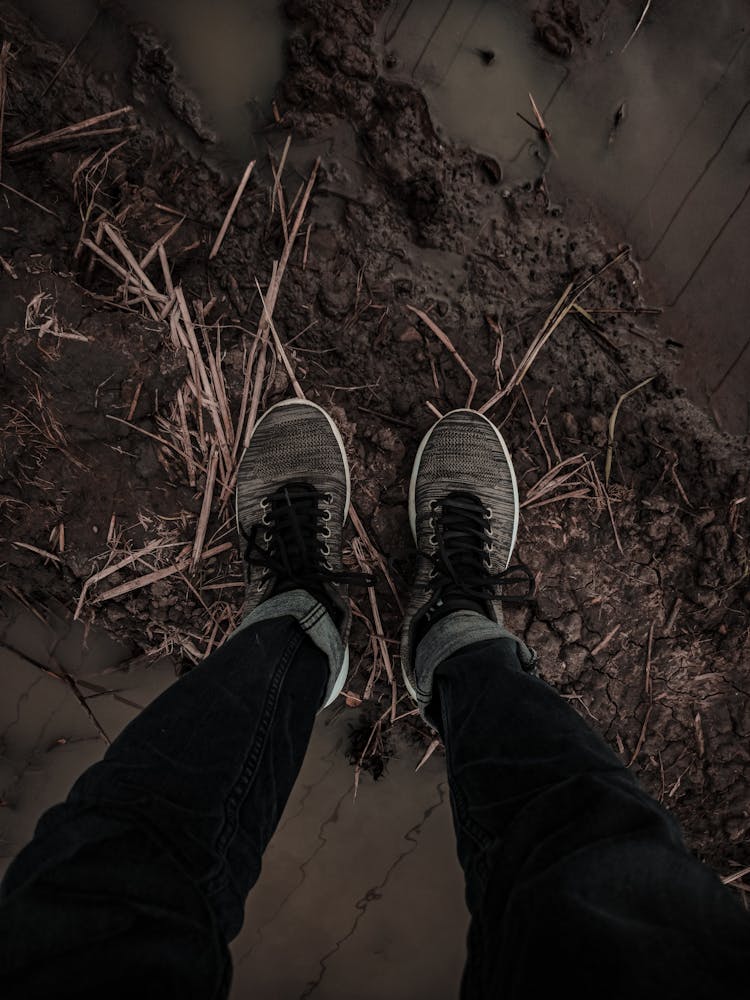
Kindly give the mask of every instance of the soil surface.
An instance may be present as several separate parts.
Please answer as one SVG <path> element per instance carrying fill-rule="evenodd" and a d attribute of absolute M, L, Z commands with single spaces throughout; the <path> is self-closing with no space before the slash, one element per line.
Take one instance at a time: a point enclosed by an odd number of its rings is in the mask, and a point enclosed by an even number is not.
<path fill-rule="evenodd" d="M 0 328 L 4 390 L 0 414 L 0 567 L 5 588 L 41 605 L 51 596 L 152 656 L 169 651 L 189 667 L 225 637 L 240 616 L 242 577 L 226 477 L 218 476 L 201 560 L 192 568 L 190 559 L 218 430 L 174 323 L 121 289 L 124 280 L 82 240 L 93 241 L 127 273 L 130 267 L 103 227 L 112 225 L 138 260 L 184 216 L 164 247 L 173 283 L 183 288 L 207 370 L 221 362 L 233 448 L 249 358 L 263 408 L 293 392 L 280 352 L 257 345 L 264 297 L 316 157 L 322 159 L 281 286 L 272 320 L 303 393 L 330 410 L 344 433 L 352 467 L 354 507 L 401 600 L 407 591 L 414 556 L 405 513 L 406 483 L 419 440 L 439 412 L 467 404 L 469 377 L 413 306 L 444 331 L 478 380 L 474 405 L 483 405 L 514 378 L 513 387 L 489 409 L 514 454 L 524 504 L 517 555 L 537 574 L 538 603 L 507 618 L 540 654 L 541 674 L 597 728 L 654 795 L 676 812 L 691 847 L 725 875 L 750 862 L 750 728 L 747 443 L 720 433 L 674 386 L 672 361 L 643 298 L 641 268 L 588 210 L 551 206 L 543 184 L 504 184 L 502 164 L 438 136 L 420 90 L 382 75 L 388 58 L 375 30 L 384 2 L 291 0 L 286 71 L 266 133 L 271 160 L 258 163 L 217 255 L 208 257 L 242 172 L 222 171 L 212 130 L 156 35 L 130 27 L 128 71 L 104 80 L 39 35 L 12 4 L 0 1 L 1 37 L 9 41 L 0 196 Z M 385 642 L 378 642 L 368 594 L 356 593 L 350 688 L 354 756 L 377 774 L 398 746 L 417 761 L 433 739 L 411 714 L 389 728 L 389 667 L 398 672 L 399 603 L 381 570 L 376 591 Z M 587 21 L 586 4 L 528 5 L 542 45 L 568 62 Z M 14 144 L 127 105 L 135 108 L 85 133 L 14 150 Z M 578 295 L 519 382 L 521 361 L 557 302 L 567 306 Z M 609 422 L 621 395 L 648 380 L 618 408 L 609 483 L 604 487 Z M 273 194 L 273 174 L 289 134 L 292 140 L 281 183 L 289 223 Z M 145 269 L 160 295 L 169 296 L 157 254 Z M 185 450 L 178 449 L 181 405 L 187 408 Z M 400 688 L 398 714 L 410 709 Z"/>

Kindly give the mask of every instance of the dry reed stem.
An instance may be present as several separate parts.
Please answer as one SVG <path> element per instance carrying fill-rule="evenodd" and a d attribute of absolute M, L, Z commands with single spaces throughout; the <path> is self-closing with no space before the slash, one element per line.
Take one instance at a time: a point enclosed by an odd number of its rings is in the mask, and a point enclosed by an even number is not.
<path fill-rule="evenodd" d="M 271 212 L 272 217 L 278 200 L 280 216 L 285 243 L 287 242 L 289 237 L 287 215 L 283 189 L 281 185 L 281 179 L 291 141 L 291 135 L 289 135 L 285 143 L 278 169 L 275 166 L 272 159 L 270 159 L 274 182 L 272 191 Z"/>
<path fill-rule="evenodd" d="M 432 740 L 424 754 L 415 769 L 415 773 L 419 771 L 422 767 L 426 763 L 441 744 L 441 740 L 436 738 Z"/>
<path fill-rule="evenodd" d="M 615 637 L 620 630 L 621 625 L 617 624 L 598 644 L 590 650 L 590 655 L 595 656 L 607 648 L 607 647 Z"/>
<path fill-rule="evenodd" d="M 89 130 L 117 116 L 127 114 L 133 110 L 132 106 L 125 106 L 120 108 L 64 127 L 42 136 L 16 142 L 7 148 L 7 153 L 11 155 L 48 145 L 53 143 L 84 132 L 88 135 L 109 134 L 113 129 L 90 131 Z"/>
<path fill-rule="evenodd" d="M 349 515 L 356 532 L 363 543 L 366 551 L 371 559 L 375 561 L 387 582 L 400 613 L 403 614 L 404 609 L 398 592 L 386 565 L 380 553 L 370 539 L 353 503 L 350 502 Z"/>
<path fill-rule="evenodd" d="M 615 426 L 619 410 L 623 402 L 639 390 L 649 384 L 656 376 L 654 375 L 640 382 L 624 393 L 618 398 L 609 420 L 608 427 L 608 436 L 605 463 L 604 476 L 604 486 L 608 486 L 610 477 L 614 446 L 614 436 Z"/>
<path fill-rule="evenodd" d="M 4 182 L 0 182 L 0 187 L 39 209 L 43 212 L 59 220 L 59 216 L 55 212 L 13 187 Z"/>
<path fill-rule="evenodd" d="M 467 375 L 470 380 L 470 388 L 468 397 L 466 407 L 470 408 L 478 385 L 478 381 L 471 369 L 457 350 L 450 339 L 434 321 L 422 310 L 407 304 L 407 308 L 415 314 L 433 333 L 438 339 L 450 352 L 454 359 Z"/>
<path fill-rule="evenodd" d="M 161 437 L 124 419 L 111 414 L 105 414 L 106 418 L 123 424 L 148 437 L 174 452 L 185 460 L 187 464 L 188 459 L 186 454 L 181 451 L 176 445 Z M 199 463 L 197 466 L 201 471 L 205 471 L 205 467 Z"/>
<path fill-rule="evenodd" d="M 546 318 L 540 330 L 532 341 L 521 362 L 505 386 L 499 390 L 479 409 L 479 413 L 485 413 L 515 388 L 527 374 L 543 347 L 568 314 L 581 295 L 607 270 L 623 260 L 629 255 L 629 248 L 621 251 L 594 273 L 577 285 L 570 282 Z"/>
<path fill-rule="evenodd" d="M 263 385 L 267 356 L 267 348 L 270 328 L 268 320 L 273 315 L 280 285 L 296 240 L 315 181 L 320 164 L 319 156 L 315 161 L 304 188 L 297 214 L 279 261 L 273 264 L 272 276 L 266 294 L 266 301 L 258 327 L 257 335 L 260 340 L 260 354 L 253 392 L 243 440 L 244 448 L 248 445 L 257 417 Z"/>
<path fill-rule="evenodd" d="M 526 497 L 521 506 L 532 506 L 537 504 L 543 497 L 559 488 L 580 472 L 587 464 L 587 459 L 583 452 L 564 460 L 553 467 L 538 480 L 527 492 Z M 570 470 L 563 474 L 564 469 Z M 570 465 L 575 467 L 569 469 Z"/>
<path fill-rule="evenodd" d="M 112 243 L 119 251 L 132 270 L 138 278 L 142 286 L 159 298 L 163 300 L 164 296 L 156 288 L 143 270 L 125 242 L 117 231 L 108 222 L 104 221 L 103 228 Z"/>
<path fill-rule="evenodd" d="M 0 179 L 2 175 L 5 110 L 8 78 L 8 66 L 12 57 L 10 41 L 4 40 L 0 49 Z"/>
<path fill-rule="evenodd" d="M 191 561 L 190 546 L 186 546 L 183 550 L 185 552 L 173 565 L 157 570 L 116 587 L 97 596 L 92 600 L 97 604 L 120 597 L 164 579 L 174 574 L 182 572 L 189 567 Z M 202 562 L 233 548 L 233 542 L 227 542 L 207 550 L 202 553 L 199 561 Z"/>
<path fill-rule="evenodd" d="M 214 492 L 219 458 L 219 452 L 215 442 L 212 445 L 208 463 L 208 469 L 205 488 L 194 542 L 190 567 L 191 572 L 194 572 L 200 560 L 205 540 Z"/>
<path fill-rule="evenodd" d="M 165 244 L 175 235 L 182 225 L 185 219 L 184 214 L 165 234 L 157 239 L 140 261 L 140 267 L 145 270 L 157 254 L 160 248 L 164 248 Z"/>
<path fill-rule="evenodd" d="M 193 323 L 187 305 L 182 288 L 177 286 L 175 293 L 190 348 L 195 360 L 195 366 L 205 398 L 206 404 L 212 417 L 222 458 L 225 481 L 231 474 L 231 460 L 229 448 L 219 412 L 215 393 L 212 388 L 198 343 Z"/>
<path fill-rule="evenodd" d="M 750 873 L 750 866 L 746 866 L 738 871 L 729 875 L 721 877 L 722 884 L 730 885 L 742 879 Z"/>
<path fill-rule="evenodd" d="M 174 286 L 167 256 L 163 244 L 159 244 L 157 251 L 165 284 L 165 287 L 168 297 L 165 307 L 169 306 L 173 306 L 176 299 Z"/>
<path fill-rule="evenodd" d="M 140 550 L 131 554 L 118 562 L 99 571 L 91 576 L 84 582 L 74 615 L 74 620 L 78 619 L 84 604 L 88 591 L 96 584 L 110 575 L 131 564 L 143 556 L 148 554 L 156 549 L 161 547 L 161 543 L 157 540 L 153 540 Z"/>
<path fill-rule="evenodd" d="M 367 590 L 375 629 L 375 638 L 391 689 L 391 721 L 395 721 L 396 697 L 396 684 L 390 655 L 384 633 L 377 597 L 374 586 L 368 586 Z M 365 557 L 364 545 L 361 539 L 355 539 L 352 546 L 353 551 L 362 572 L 371 575 L 371 569 Z"/>
<path fill-rule="evenodd" d="M 520 389 L 528 410 L 532 427 L 535 433 L 544 454 L 548 471 L 552 469 L 552 462 L 538 423 L 529 399 L 524 387 L 521 384 Z"/>
<path fill-rule="evenodd" d="M 276 352 L 281 359 L 294 390 L 297 398 L 302 399 L 306 398 L 305 394 L 301 386 L 296 377 L 294 369 L 287 355 L 268 310 L 267 304 L 259 284 L 256 277 L 256 285 L 275 346 Z"/>
<path fill-rule="evenodd" d="M 640 733 L 635 749 L 627 767 L 631 767 L 637 758 L 645 741 L 648 725 L 654 704 L 651 677 L 651 665 L 654 629 L 656 623 L 652 622 L 649 628 L 645 669 L 645 683 L 644 681 L 645 692 L 649 702 Z"/>
<path fill-rule="evenodd" d="M 45 559 L 49 559 L 58 564 L 62 564 L 62 560 L 57 556 L 50 552 L 37 547 L 28 543 L 12 541 L 14 547 L 26 549 L 36 554 L 41 556 Z"/>
<path fill-rule="evenodd" d="M 538 129 L 539 133 L 544 140 L 555 157 L 558 155 L 551 139 L 551 133 L 545 122 L 541 113 L 530 91 L 528 94 L 534 115 L 538 124 Z"/>
<path fill-rule="evenodd" d="M 593 478 L 597 484 L 599 493 L 605 502 L 613 531 L 614 538 L 618 549 L 621 555 L 625 555 L 620 539 L 607 487 L 602 484 L 595 466 L 591 461 L 590 466 Z"/>
<path fill-rule="evenodd" d="M 132 398 L 127 417 L 127 421 L 132 421 L 134 417 L 143 386 L 143 381 L 140 381 L 137 386 Z"/>
<path fill-rule="evenodd" d="M 648 13 L 652 0 L 646 0 L 646 2 L 640 17 L 636 25 L 621 51 L 621 55 L 625 52 L 641 27 Z"/>
<path fill-rule="evenodd" d="M 252 160 L 248 164 L 239 183 L 229 208 L 215 241 L 209 254 L 209 260 L 212 260 L 217 254 L 222 244 L 238 205 L 255 165 L 256 161 Z"/>
<path fill-rule="evenodd" d="M 287 138 L 284 146 L 277 170 L 275 172 L 275 180 L 281 181 L 280 180 L 283 173 L 291 142 L 291 133 Z M 279 193 L 284 193 L 279 191 L 278 183 L 275 183 L 272 194 L 272 199 L 277 198 Z M 272 214 L 273 212 L 273 199 L 272 201 Z"/>

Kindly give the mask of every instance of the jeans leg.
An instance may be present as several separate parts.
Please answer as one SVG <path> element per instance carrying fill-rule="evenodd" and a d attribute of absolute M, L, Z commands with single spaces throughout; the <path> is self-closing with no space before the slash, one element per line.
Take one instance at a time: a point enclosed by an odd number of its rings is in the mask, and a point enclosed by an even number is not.
<path fill-rule="evenodd" d="M 547 684 L 522 669 L 516 641 L 505 637 L 470 645 L 448 657 L 434 672 L 434 699 L 427 714 L 445 741 L 459 858 L 465 873 L 471 924 L 462 998 L 524 998 L 560 995 L 583 997 L 738 997 L 747 995 L 746 963 L 750 948 L 750 919 L 715 876 L 688 853 L 675 820 L 644 792 L 607 746 Z"/>
<path fill-rule="evenodd" d="M 202 664 L 164 692 L 123 731 L 102 760 L 80 776 L 65 802 L 42 816 L 33 839 L 12 864 L 2 885 L 0 913 L 0 966 L 5 984 L 15 983 L 21 995 L 69 996 L 63 983 L 71 983 L 71 996 L 88 996 L 80 987 L 107 987 L 109 996 L 131 995 L 135 984 L 160 984 L 160 996 L 225 996 L 231 975 L 226 944 L 239 932 L 247 893 L 259 876 L 262 854 L 273 833 L 303 761 L 315 717 L 330 679 L 328 660 L 292 616 L 256 623 L 241 630 Z"/>

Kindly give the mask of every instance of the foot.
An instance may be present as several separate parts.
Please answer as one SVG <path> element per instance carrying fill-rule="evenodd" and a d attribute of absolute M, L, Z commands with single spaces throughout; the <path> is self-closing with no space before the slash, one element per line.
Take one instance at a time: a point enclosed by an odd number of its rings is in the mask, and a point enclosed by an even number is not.
<path fill-rule="evenodd" d="M 256 424 L 239 466 L 236 493 L 237 527 L 246 545 L 245 555 L 247 591 L 244 611 L 247 615 L 270 598 L 294 590 L 304 590 L 325 606 L 341 634 L 344 650 L 336 680 L 326 704 L 331 704 L 342 688 L 348 672 L 348 640 L 350 610 L 344 587 L 352 575 L 342 572 L 342 530 L 348 514 L 350 498 L 350 476 L 343 441 L 334 421 L 323 409 L 310 401 L 294 399 L 275 404 Z"/>
<path fill-rule="evenodd" d="M 472 611 L 502 625 L 502 598 L 500 586 L 532 579 L 526 567 L 508 568 L 516 539 L 519 516 L 518 489 L 510 455 L 502 436 L 487 418 L 471 410 L 455 410 L 436 422 L 423 439 L 416 455 L 409 491 L 409 513 L 412 531 L 419 551 L 416 578 L 403 624 L 401 653 L 405 684 L 413 699 L 417 699 L 414 671 L 417 645 L 432 625 L 454 611 Z"/>

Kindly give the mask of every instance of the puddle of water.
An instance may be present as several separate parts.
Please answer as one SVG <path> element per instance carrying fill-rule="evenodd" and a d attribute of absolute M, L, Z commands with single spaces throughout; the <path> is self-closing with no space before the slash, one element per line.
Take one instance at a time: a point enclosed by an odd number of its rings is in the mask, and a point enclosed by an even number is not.
<path fill-rule="evenodd" d="M 654 303 L 663 306 L 662 333 L 684 345 L 679 377 L 696 401 L 715 414 L 723 426 L 739 434 L 750 430 L 747 387 L 750 381 L 750 344 L 746 324 L 748 301 L 744 269 L 750 214 L 750 108 L 745 81 L 750 73 L 750 13 L 745 0 L 719 0 L 708 7 L 699 0 L 659 0 L 625 53 L 621 50 L 633 27 L 633 13 L 623 5 L 603 5 L 607 12 L 593 28 L 591 44 L 569 61 L 552 55 L 537 42 L 525 4 L 500 4 L 485 0 L 396 0 L 379 26 L 385 48 L 399 59 L 395 74 L 412 80 L 425 92 L 436 119 L 450 136 L 499 158 L 509 181 L 526 180 L 545 171 L 553 199 L 573 198 L 578 204 L 594 201 L 644 261 Z M 78 51 L 100 69 L 123 69 L 122 19 L 146 21 L 168 42 L 182 73 L 212 119 L 226 152 L 240 160 L 256 153 L 256 127 L 267 115 L 274 87 L 282 72 L 283 26 L 277 0 L 126 0 L 107 5 L 92 28 L 98 7 L 96 0 L 24 0 L 23 5 L 47 32 L 70 48 L 90 29 Z M 552 133 L 556 156 L 552 158 L 517 112 L 533 119 L 528 93 L 532 93 Z"/>
<path fill-rule="evenodd" d="M 101 5 L 95 0 L 22 0 L 21 5 L 46 34 L 68 48 L 80 42 L 79 55 L 100 70 L 124 70 L 122 47 L 122 23 L 126 21 L 147 23 L 167 44 L 186 84 L 193 90 L 228 152 L 242 158 L 254 154 L 255 144 L 252 133 L 268 119 L 273 92 L 283 72 L 283 50 L 284 28 L 278 0 L 158 0 L 122 0 L 115 4 Z"/>
<path fill-rule="evenodd" d="M 449 136 L 498 157 L 510 182 L 538 176 L 544 168 L 553 199 L 567 196 L 592 201 L 613 221 L 644 263 L 655 304 L 665 307 L 661 332 L 685 345 L 679 376 L 697 402 L 717 413 L 723 426 L 739 434 L 749 430 L 747 387 L 750 382 L 750 341 L 747 334 L 748 296 L 744 270 L 750 214 L 750 107 L 746 84 L 750 70 L 750 13 L 744 0 L 722 0 L 708 8 L 697 0 L 666 0 L 655 6 L 625 53 L 621 51 L 634 25 L 631 9 L 609 7 L 583 57 L 564 60 L 548 53 L 537 41 L 527 12 L 484 0 L 398 0 L 380 25 L 384 46 L 399 59 L 395 74 L 410 79 L 424 90 L 436 120 Z M 516 112 L 534 120 L 528 93 L 532 93 L 552 134 L 557 157 L 551 157 Z M 625 114 L 614 129 L 619 107 Z M 489 63 L 479 51 L 495 54 Z"/>

